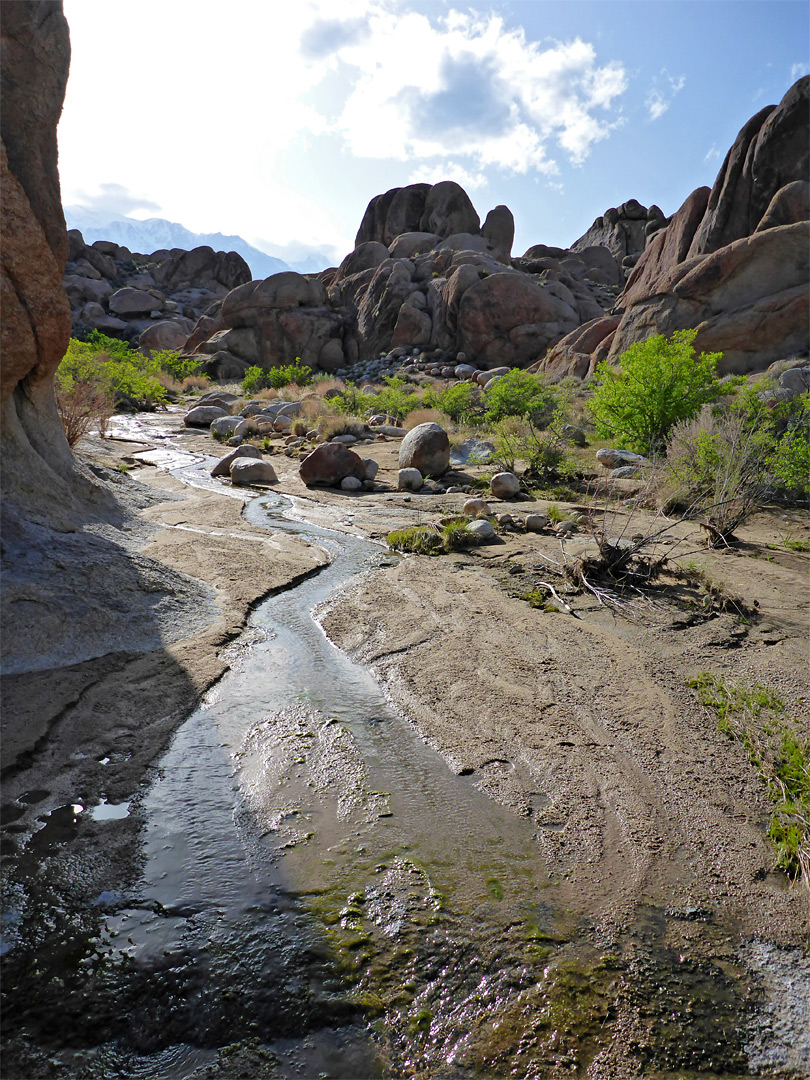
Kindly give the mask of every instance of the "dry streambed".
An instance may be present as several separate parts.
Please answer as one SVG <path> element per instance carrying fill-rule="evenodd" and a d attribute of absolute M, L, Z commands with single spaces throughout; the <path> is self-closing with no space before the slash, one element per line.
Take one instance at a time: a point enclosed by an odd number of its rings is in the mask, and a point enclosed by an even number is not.
<path fill-rule="evenodd" d="M 808 964 L 801 947 L 807 930 L 805 895 L 772 871 L 763 791 L 740 746 L 722 737 L 685 682 L 696 669 L 770 683 L 796 709 L 806 691 L 796 637 L 802 614 L 796 590 L 805 562 L 720 555 L 728 588 L 759 602 L 762 615 L 745 626 L 731 614 L 685 611 L 662 593 L 627 619 L 603 610 L 592 597 L 571 597 L 572 616 L 528 606 L 538 552 L 557 543 L 550 537 L 507 536 L 501 545 L 437 559 L 392 559 L 352 534 L 428 517 L 400 496 L 325 496 L 290 507 L 275 495 L 253 499 L 244 517 L 193 469 L 183 479 L 201 485 L 193 503 L 149 510 L 165 527 L 150 543 L 170 565 L 189 569 L 188 537 L 197 549 L 199 575 L 244 606 L 251 567 L 268 541 L 282 564 L 289 545 L 324 569 L 259 606 L 246 633 L 217 657 L 232 669 L 182 727 L 138 799 L 89 815 L 52 814 L 25 849 L 10 880 L 11 912 L 23 912 L 5 983 L 14 1027 L 10 1075 L 267 1076 L 728 1076 L 804 1074 Z M 135 870 L 108 858 L 117 836 L 124 852 L 139 838 L 141 857 Z M 330 645 L 310 614 L 312 608 L 342 652 Z M 242 553 L 227 563 L 233 533 Z M 300 523 L 312 516 L 340 531 Z M 292 475 L 279 485 L 299 494 Z"/>

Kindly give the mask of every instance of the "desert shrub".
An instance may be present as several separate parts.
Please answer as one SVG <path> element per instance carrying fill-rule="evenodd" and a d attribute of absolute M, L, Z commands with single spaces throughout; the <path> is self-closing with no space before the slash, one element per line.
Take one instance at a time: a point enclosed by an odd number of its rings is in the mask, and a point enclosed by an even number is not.
<path fill-rule="evenodd" d="M 556 389 L 548 384 L 543 377 L 518 369 L 512 369 L 493 384 L 484 394 L 486 407 L 485 416 L 487 421 L 495 423 L 509 416 L 527 418 L 537 427 L 545 425 L 551 418 L 560 397 Z"/>
<path fill-rule="evenodd" d="M 517 460 L 525 461 L 526 466 L 524 476 L 526 480 L 544 487 L 570 473 L 573 469 L 565 457 L 569 443 L 564 433 L 568 415 L 566 403 L 561 400 L 554 409 L 550 422 L 544 427 L 539 427 L 530 420 L 520 420 L 515 417 L 508 417 L 500 421 L 495 430 L 494 440 L 497 467 L 514 472 Z"/>
<path fill-rule="evenodd" d="M 210 385 L 210 378 L 200 375 L 191 375 L 182 379 L 181 387 L 184 392 L 207 389 Z"/>
<path fill-rule="evenodd" d="M 703 521 L 715 542 L 726 542 L 734 532 L 766 499 L 772 487 L 768 469 L 768 459 L 771 442 L 769 434 L 751 428 L 738 411 L 716 416 L 705 406 L 698 417 L 677 423 L 671 430 L 666 446 L 667 452 L 664 474 L 669 486 L 669 503 L 680 505 L 685 515 Z"/>
<path fill-rule="evenodd" d="M 421 406 L 422 402 L 419 394 L 413 390 L 412 384 L 397 376 L 388 376 L 383 378 L 384 387 L 373 395 L 364 396 L 366 400 L 366 412 L 372 411 L 386 414 L 400 420 L 404 419 L 409 413 Z"/>
<path fill-rule="evenodd" d="M 732 410 L 742 416 L 747 426 L 759 433 L 774 491 L 793 499 L 804 499 L 810 495 L 810 391 L 786 400 L 780 400 L 774 395 L 772 382 L 766 378 L 741 389 L 732 405 Z"/>
<path fill-rule="evenodd" d="M 154 350 L 152 357 L 158 364 L 161 370 L 178 382 L 201 373 L 202 362 L 200 357 L 183 357 L 173 350 Z"/>
<path fill-rule="evenodd" d="M 409 413 L 403 422 L 403 426 L 406 430 L 410 430 L 418 425 L 426 423 L 435 423 L 440 425 L 446 422 L 447 418 L 440 410 L 429 408 L 418 408 Z"/>
<path fill-rule="evenodd" d="M 78 394 L 77 384 L 86 383 L 94 387 L 104 387 L 115 403 L 125 401 L 146 408 L 164 404 L 167 399 L 167 391 L 160 383 L 161 367 L 154 357 L 146 357 L 123 342 L 106 336 L 94 331 L 86 342 L 71 338 L 66 354 L 57 370 L 56 379 L 57 394 L 61 394 L 64 402 L 68 394 Z"/>
<path fill-rule="evenodd" d="M 439 392 L 428 388 L 423 398 L 423 403 L 428 406 L 439 410 L 455 422 L 471 423 L 481 416 L 482 412 L 481 392 L 477 386 L 467 382 L 460 382 L 448 386 Z"/>
<path fill-rule="evenodd" d="M 370 432 L 364 420 L 357 417 L 345 416 L 325 417 L 319 422 L 318 429 L 324 440 L 328 440 L 338 435 L 350 434 L 360 439 L 368 436 Z"/>
<path fill-rule="evenodd" d="M 294 385 L 300 387 L 309 385 L 312 380 L 312 369 L 297 362 L 293 364 L 277 366 L 267 370 L 255 365 L 249 367 L 246 372 L 241 384 L 242 392 L 248 395 L 254 395 L 264 389 L 278 389 Z"/>
<path fill-rule="evenodd" d="M 57 374 L 55 385 L 55 394 L 57 406 L 68 443 L 72 448 L 95 425 L 104 436 L 107 421 L 113 412 L 114 399 L 106 377 L 99 366 L 97 378 L 87 368 L 81 377 L 75 378 L 65 373 Z"/>
<path fill-rule="evenodd" d="M 800 429 L 798 425 L 777 439 L 768 459 L 767 464 L 777 486 L 783 489 L 786 494 L 795 498 L 806 498 L 810 493 L 810 440 L 807 432 Z"/>
<path fill-rule="evenodd" d="M 397 551 L 427 555 L 439 555 L 479 545 L 482 541 L 476 534 L 468 530 L 469 518 L 461 516 L 444 519 L 440 524 L 416 526 L 390 532 L 386 538 L 389 547 Z"/>
<path fill-rule="evenodd" d="M 596 369 L 598 384 L 590 405 L 590 411 L 599 434 L 614 439 L 623 447 L 647 453 L 661 450 L 669 432 L 676 423 L 694 417 L 704 404 L 714 401 L 732 388 L 720 384 L 715 369 L 723 353 L 700 353 L 697 357 L 692 346 L 697 330 L 676 331 L 669 339 L 664 335 L 654 335 L 645 341 L 633 344 L 620 358 L 620 367 L 614 368 L 604 360 Z"/>
<path fill-rule="evenodd" d="M 369 396 L 361 393 L 358 387 L 353 384 L 348 384 L 340 388 L 337 392 L 327 398 L 330 408 L 339 413 L 354 416 L 361 415 L 365 413 L 369 405 Z"/>

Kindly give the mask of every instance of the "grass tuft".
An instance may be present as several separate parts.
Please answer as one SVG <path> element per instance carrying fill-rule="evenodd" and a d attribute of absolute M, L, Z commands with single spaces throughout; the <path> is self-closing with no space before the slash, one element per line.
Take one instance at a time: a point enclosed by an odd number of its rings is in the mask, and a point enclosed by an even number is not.
<path fill-rule="evenodd" d="M 784 704 L 776 694 L 760 684 L 750 686 L 730 683 L 704 672 L 688 681 L 688 685 L 697 691 L 700 703 L 715 714 L 719 730 L 745 747 L 750 761 L 765 782 L 773 808 L 767 834 L 777 850 L 777 868 L 794 878 L 804 877 L 806 884 L 810 879 L 810 739 L 802 738 L 796 722 L 784 719 Z"/>

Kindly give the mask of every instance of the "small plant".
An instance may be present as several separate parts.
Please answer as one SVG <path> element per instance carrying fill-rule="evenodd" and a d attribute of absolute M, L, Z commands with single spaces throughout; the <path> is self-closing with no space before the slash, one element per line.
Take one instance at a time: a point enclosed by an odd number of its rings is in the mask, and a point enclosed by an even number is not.
<path fill-rule="evenodd" d="M 338 435 L 352 435 L 359 440 L 369 435 L 369 430 L 365 422 L 357 417 L 349 416 L 339 416 L 324 418 L 319 424 L 318 429 L 325 442 Z"/>
<path fill-rule="evenodd" d="M 810 541 L 804 540 L 794 539 L 790 533 L 788 533 L 783 542 L 785 547 L 792 551 L 801 552 L 810 552 Z"/>
<path fill-rule="evenodd" d="M 406 529 L 392 531 L 386 538 L 387 543 L 393 550 L 424 555 L 439 555 L 479 545 L 482 540 L 467 528 L 471 519 L 461 516 L 444 519 L 441 523 L 410 527 Z"/>
<path fill-rule="evenodd" d="M 700 704 L 714 713 L 720 731 L 744 746 L 750 761 L 765 782 L 768 795 L 774 807 L 768 827 L 768 835 L 777 850 L 777 867 L 792 877 L 803 876 L 806 884 L 810 875 L 810 741 L 796 730 L 796 724 L 784 720 L 784 704 L 778 696 L 761 684 L 750 686 L 730 683 L 703 672 L 688 681 L 688 685 L 697 691 Z"/>
<path fill-rule="evenodd" d="M 661 451 L 670 430 L 676 422 L 693 418 L 705 404 L 716 400 L 732 388 L 720 385 L 716 371 L 722 353 L 701 353 L 696 356 L 693 344 L 697 330 L 676 331 L 670 338 L 657 334 L 642 342 L 635 343 L 621 355 L 619 367 L 613 367 L 605 361 L 597 365 L 596 376 L 599 383 L 589 406 L 599 434 L 618 440 L 621 445 L 646 453 Z"/>
<path fill-rule="evenodd" d="M 444 549 L 441 537 L 436 529 L 425 526 L 415 526 L 404 529 L 391 531 L 386 537 L 386 541 L 392 550 L 423 555 L 437 555 L 443 553 Z"/>
<path fill-rule="evenodd" d="M 375 394 L 366 397 L 366 412 L 372 411 L 386 414 L 401 421 L 411 412 L 422 405 L 419 394 L 414 391 L 410 383 L 398 376 L 388 376 L 383 379 L 385 386 Z"/>

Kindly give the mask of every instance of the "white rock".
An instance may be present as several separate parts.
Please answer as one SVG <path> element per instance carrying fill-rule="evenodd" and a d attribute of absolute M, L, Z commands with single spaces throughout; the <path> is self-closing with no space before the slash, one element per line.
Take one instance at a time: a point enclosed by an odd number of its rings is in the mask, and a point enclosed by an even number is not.
<path fill-rule="evenodd" d="M 419 491 L 423 485 L 423 478 L 421 473 L 418 469 L 412 468 L 405 468 L 398 471 L 398 490 L 403 491 Z"/>
<path fill-rule="evenodd" d="M 239 416 L 224 416 L 213 420 L 210 425 L 211 433 L 227 437 L 231 437 L 235 436 L 242 437 L 247 434 L 247 425 L 245 419 Z"/>
<path fill-rule="evenodd" d="M 493 497 L 500 499 L 506 499 L 513 498 L 520 492 L 520 483 L 518 478 L 513 472 L 501 472 L 492 477 L 490 485 Z"/>
<path fill-rule="evenodd" d="M 278 479 L 273 466 L 267 461 L 241 457 L 233 461 L 230 466 L 230 477 L 233 484 L 242 486 L 257 485 L 268 485 L 276 483 Z"/>
<path fill-rule="evenodd" d="M 199 405 L 189 411 L 184 418 L 184 425 L 190 427 L 209 427 L 214 420 L 227 416 L 226 410 L 218 406 L 204 405 Z"/>
<path fill-rule="evenodd" d="M 256 460 L 261 460 L 261 451 L 253 445 L 248 443 L 240 446 L 235 450 L 221 458 L 213 467 L 210 471 L 211 477 L 224 476 L 230 475 L 230 465 L 238 458 L 250 458 Z"/>
<path fill-rule="evenodd" d="M 363 489 L 363 481 L 353 476 L 345 476 L 340 483 L 340 488 L 345 491 L 355 491 Z"/>
<path fill-rule="evenodd" d="M 465 501 L 462 508 L 463 514 L 473 517 L 488 516 L 491 512 L 488 502 L 481 498 L 473 498 Z"/>
<path fill-rule="evenodd" d="M 332 437 L 331 442 L 340 443 L 348 446 L 352 445 L 358 441 L 355 435 L 348 434 L 343 434 Z"/>
<path fill-rule="evenodd" d="M 540 532 L 548 525 L 548 516 L 544 514 L 528 514 L 525 519 L 525 527 L 528 532 Z"/>
<path fill-rule="evenodd" d="M 472 533 L 482 541 L 487 542 L 496 538 L 496 534 L 495 530 L 489 521 L 483 519 L 470 522 L 466 527 L 468 531 Z"/>

